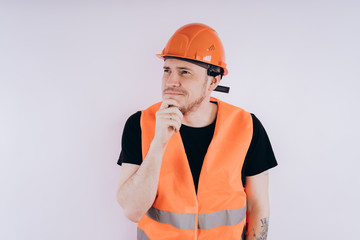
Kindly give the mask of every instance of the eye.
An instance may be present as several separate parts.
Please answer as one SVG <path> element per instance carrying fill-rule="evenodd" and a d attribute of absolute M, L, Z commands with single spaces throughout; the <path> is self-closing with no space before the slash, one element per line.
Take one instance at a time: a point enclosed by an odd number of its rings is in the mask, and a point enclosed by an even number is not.
<path fill-rule="evenodd" d="M 171 71 L 168 69 L 164 69 L 164 73 L 167 73 Z"/>
<path fill-rule="evenodd" d="M 190 74 L 190 72 L 185 70 L 182 70 L 181 73 L 182 75 L 186 75 Z"/>

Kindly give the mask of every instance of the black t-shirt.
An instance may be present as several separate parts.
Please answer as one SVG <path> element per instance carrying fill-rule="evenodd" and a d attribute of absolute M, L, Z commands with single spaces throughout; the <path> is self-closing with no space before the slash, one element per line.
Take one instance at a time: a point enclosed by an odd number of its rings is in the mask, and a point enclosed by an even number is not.
<path fill-rule="evenodd" d="M 255 175 L 278 165 L 274 155 L 269 139 L 265 130 L 261 123 L 254 114 L 251 114 L 253 122 L 253 135 L 244 163 L 242 171 L 242 178 L 243 186 L 245 186 L 245 177 Z M 211 124 L 204 127 L 197 128 L 181 125 L 180 132 L 192 174 L 196 191 L 197 189 L 200 172 L 207 149 L 212 139 L 215 127 L 216 120 Z M 140 165 L 142 161 L 141 132 L 140 121 L 141 111 L 139 111 L 129 117 L 125 125 L 122 138 L 122 149 L 117 163 L 120 165 L 123 163 L 127 163 Z"/>

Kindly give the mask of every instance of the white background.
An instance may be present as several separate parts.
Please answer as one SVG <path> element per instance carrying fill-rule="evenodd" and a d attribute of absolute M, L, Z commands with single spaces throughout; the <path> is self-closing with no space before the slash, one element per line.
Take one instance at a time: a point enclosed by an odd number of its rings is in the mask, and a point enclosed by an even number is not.
<path fill-rule="evenodd" d="M 116 201 L 116 193 L 121 168 L 116 163 L 121 149 L 120 142 L 125 121 L 130 115 L 161 99 L 160 88 L 162 61 L 155 57 L 163 48 L 176 29 L 187 23 L 198 22 L 207 24 L 217 30 L 226 50 L 229 74 L 221 83 L 231 87 L 229 96 L 215 92 L 214 96 L 256 114 L 266 128 L 279 164 L 270 174 L 271 213 L 269 235 L 269 240 L 290 239 L 358 239 L 360 197 L 358 172 L 360 156 L 359 150 L 360 118 L 359 80 L 360 32 L 360 1 L 214 1 L 210 0 L 196 1 L 101 1 L 92 1 L 1 1 L 0 6 L 0 150 L 0 240 L 31 239 L 52 240 L 75 239 L 99 240 L 135 239 L 136 225 L 127 220 Z"/>

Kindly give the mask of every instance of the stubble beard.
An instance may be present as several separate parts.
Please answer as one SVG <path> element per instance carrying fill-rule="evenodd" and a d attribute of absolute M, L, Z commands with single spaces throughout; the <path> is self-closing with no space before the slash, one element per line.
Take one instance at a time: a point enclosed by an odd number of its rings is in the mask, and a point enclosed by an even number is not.
<path fill-rule="evenodd" d="M 192 102 L 190 103 L 186 106 L 180 106 L 179 110 L 181 111 L 184 116 L 187 114 L 188 114 L 197 110 L 206 97 L 206 90 L 207 80 L 206 78 L 202 87 L 202 89 L 201 96 Z"/>

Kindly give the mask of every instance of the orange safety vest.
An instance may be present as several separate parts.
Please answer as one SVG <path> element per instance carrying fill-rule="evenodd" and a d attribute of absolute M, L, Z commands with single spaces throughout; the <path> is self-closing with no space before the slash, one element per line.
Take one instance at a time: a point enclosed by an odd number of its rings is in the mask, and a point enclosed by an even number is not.
<path fill-rule="evenodd" d="M 156 199 L 151 207 L 138 224 L 137 240 L 176 240 L 210 240 L 215 239 L 238 240 L 242 238 L 245 223 L 246 211 L 246 195 L 242 182 L 241 173 L 244 161 L 252 138 L 253 128 L 251 115 L 242 109 L 221 101 L 211 96 L 211 101 L 218 103 L 217 118 L 213 137 L 205 156 L 199 179 L 197 195 L 180 133 L 174 133 L 167 145 L 162 162 Z M 142 132 L 142 151 L 144 160 L 155 133 L 155 113 L 160 109 L 161 101 L 142 111 L 140 123 Z"/>

